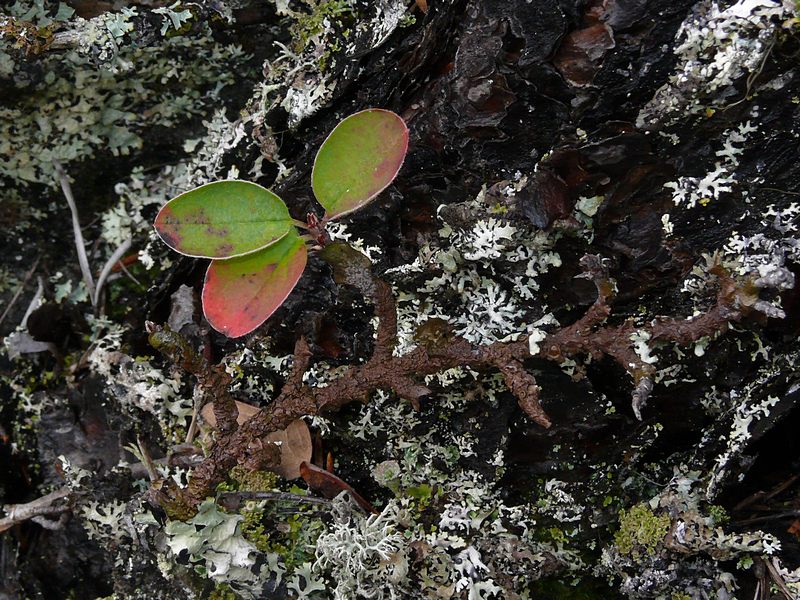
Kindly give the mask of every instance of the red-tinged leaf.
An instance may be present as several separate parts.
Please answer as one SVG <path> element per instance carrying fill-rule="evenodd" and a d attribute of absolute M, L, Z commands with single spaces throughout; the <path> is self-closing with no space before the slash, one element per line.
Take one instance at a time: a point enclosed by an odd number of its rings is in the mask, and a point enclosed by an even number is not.
<path fill-rule="evenodd" d="M 299 469 L 301 476 L 312 490 L 316 491 L 326 498 L 331 499 L 335 498 L 341 491 L 346 491 L 350 494 L 354 501 L 360 505 L 365 511 L 372 513 L 377 513 L 374 507 L 368 502 L 349 485 L 341 479 L 332 473 L 307 462 L 302 462 Z"/>
<path fill-rule="evenodd" d="M 276 243 L 255 253 L 233 259 L 212 261 L 207 271 L 202 296 L 204 314 L 214 329 L 230 337 L 239 337 L 252 331 L 264 322 L 283 302 L 297 283 L 306 265 L 307 255 L 305 244 L 295 230 L 291 228 L 290 233 Z"/>
<path fill-rule="evenodd" d="M 316 157 L 312 175 L 312 187 L 317 200 L 326 210 L 326 219 L 336 218 L 360 208 L 374 198 L 394 180 L 404 160 L 408 145 L 408 130 L 402 118 L 390 111 L 379 109 L 367 109 L 348 117 L 338 124 L 322 145 Z"/>
<path fill-rule="evenodd" d="M 165 243 L 176 251 L 188 256 L 207 258 L 228 258 L 246 255 L 266 247 L 287 235 L 293 229 L 291 218 L 283 201 L 269 190 L 251 182 L 236 180 L 225 180 L 204 185 L 177 196 L 162 207 L 155 220 L 156 231 Z"/>

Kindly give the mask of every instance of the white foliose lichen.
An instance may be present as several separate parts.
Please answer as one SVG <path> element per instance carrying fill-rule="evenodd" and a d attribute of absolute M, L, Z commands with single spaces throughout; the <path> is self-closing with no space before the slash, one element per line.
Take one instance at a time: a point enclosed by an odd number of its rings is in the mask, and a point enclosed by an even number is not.
<path fill-rule="evenodd" d="M 80 507 L 80 512 L 82 519 L 81 523 L 90 539 L 119 542 L 126 536 L 131 536 L 125 528 L 126 504 L 120 501 L 114 501 L 103 503 L 95 501 L 89 501 Z"/>
<path fill-rule="evenodd" d="M 771 408 L 780 402 L 777 397 L 768 396 L 762 400 L 754 401 L 748 397 L 748 392 L 741 400 L 737 391 L 731 390 L 730 399 L 736 408 L 733 414 L 729 433 L 726 438 L 726 448 L 716 459 L 711 478 L 707 485 L 706 495 L 710 499 L 716 496 L 720 484 L 729 477 L 728 471 L 734 458 L 741 454 L 752 434 L 750 429 L 754 422 L 769 416 Z"/>
<path fill-rule="evenodd" d="M 747 236 L 737 231 L 733 231 L 722 250 L 727 265 L 740 275 L 756 274 L 760 277 L 774 277 L 786 272 L 783 268 L 787 261 L 797 261 L 800 257 L 800 241 L 794 234 L 800 221 L 800 204 L 792 202 L 782 208 L 772 205 L 768 205 L 761 218 L 764 229 Z M 776 287 L 780 288 L 785 287 L 780 281 L 775 281 Z M 784 285 L 791 287 L 792 281 L 786 281 Z"/>
<path fill-rule="evenodd" d="M 678 30 L 675 51 L 679 59 L 668 83 L 661 87 L 640 112 L 637 118 L 637 127 L 657 129 L 685 118 L 687 114 L 703 113 L 709 106 L 719 108 L 735 102 L 737 94 L 741 94 L 734 85 L 743 77 L 753 75 L 761 69 L 772 48 L 776 32 L 788 11 L 783 3 L 770 0 L 739 0 L 726 8 L 714 0 L 706 0 L 697 5 Z"/>
<path fill-rule="evenodd" d="M 339 82 L 330 74 L 332 64 L 339 57 L 347 60 L 355 54 L 382 45 L 400 25 L 407 12 L 407 6 L 400 0 L 380 0 L 370 3 L 367 10 L 359 12 L 361 7 L 351 0 L 338 0 L 310 5 L 311 14 L 293 9 L 290 1 L 280 0 L 276 3 L 279 13 L 288 15 L 295 20 L 295 40 L 292 48 L 276 41 L 279 50 L 277 57 L 266 62 L 263 69 L 267 76 L 255 91 L 247 118 L 265 131 L 262 140 L 269 140 L 273 134 L 265 123 L 265 115 L 274 108 L 281 107 L 287 112 L 290 127 L 295 128 L 306 118 L 312 115 L 331 100 Z M 345 19 L 352 23 L 344 29 L 336 22 Z"/>
<path fill-rule="evenodd" d="M 672 194 L 674 205 L 686 208 L 693 208 L 698 204 L 705 206 L 711 202 L 720 198 L 721 194 L 732 192 L 737 181 L 735 173 L 739 163 L 739 156 L 743 151 L 743 144 L 747 141 L 748 135 L 757 130 L 748 121 L 737 128 L 726 131 L 721 150 L 716 151 L 716 156 L 723 159 L 715 163 L 714 169 L 700 177 L 694 177 L 684 176 L 673 182 L 665 183 L 664 187 L 673 190 Z"/>
<path fill-rule="evenodd" d="M 443 206 L 438 211 L 443 223 L 437 238 L 422 246 L 417 257 L 412 263 L 389 269 L 386 276 L 397 282 L 395 288 L 398 310 L 398 343 L 394 354 L 403 355 L 416 346 L 415 333 L 421 324 L 431 319 L 441 319 L 450 323 L 457 334 L 476 344 L 485 344 L 500 340 L 513 340 L 526 333 L 541 331 L 538 327 L 555 321 L 546 315 L 545 307 L 530 301 L 537 296 L 539 276 L 560 265 L 560 257 L 552 249 L 559 235 L 525 229 L 496 216 L 487 216 L 465 224 L 447 215 L 453 209 Z M 486 211 L 482 204 L 485 192 L 481 192 L 475 200 L 464 204 L 462 210 Z"/>
<path fill-rule="evenodd" d="M 124 410 L 131 411 L 136 409 L 150 413 L 157 417 L 164 433 L 170 439 L 176 435 L 176 428 L 187 426 L 187 418 L 191 416 L 193 405 L 192 398 L 182 395 L 182 375 L 179 370 L 170 375 L 160 368 L 155 367 L 147 360 L 133 358 L 120 350 L 123 331 L 122 327 L 102 318 L 93 322 L 96 333 L 93 350 L 89 356 L 89 362 L 94 372 L 106 379 L 106 383 L 115 403 Z M 174 443 L 179 443 L 182 439 L 174 439 Z"/>

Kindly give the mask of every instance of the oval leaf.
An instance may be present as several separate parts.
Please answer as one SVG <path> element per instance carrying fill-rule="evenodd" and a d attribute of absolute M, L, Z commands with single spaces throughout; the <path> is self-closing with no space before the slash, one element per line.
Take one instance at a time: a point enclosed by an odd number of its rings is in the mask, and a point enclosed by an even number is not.
<path fill-rule="evenodd" d="M 270 442 L 280 442 L 281 462 L 279 466 L 269 469 L 289 480 L 300 478 L 300 465 L 304 462 L 311 461 L 313 445 L 308 427 L 302 419 L 297 419 L 288 425 L 286 429 L 270 433 L 265 438 Z"/>
<path fill-rule="evenodd" d="M 332 219 L 356 210 L 374 198 L 393 181 L 403 162 L 408 146 L 408 130 L 402 118 L 390 111 L 379 109 L 368 109 L 348 117 L 338 124 L 322 145 L 316 157 L 312 175 L 312 187 L 317 200 L 326 210 L 326 219 Z"/>
<path fill-rule="evenodd" d="M 214 329 L 230 337 L 239 337 L 252 331 L 264 322 L 283 302 L 297 283 L 306 265 L 307 255 L 305 244 L 295 230 L 291 228 L 290 233 L 276 243 L 257 252 L 233 259 L 212 261 L 207 271 L 202 296 L 204 315 Z"/>
<path fill-rule="evenodd" d="M 204 185 L 175 197 L 162 207 L 155 220 L 156 231 L 165 243 L 176 251 L 188 256 L 206 258 L 227 258 L 245 255 L 261 249 L 284 237 L 292 228 L 292 222 L 287 207 L 279 197 L 265 188 L 251 182 L 236 180 L 225 180 Z"/>

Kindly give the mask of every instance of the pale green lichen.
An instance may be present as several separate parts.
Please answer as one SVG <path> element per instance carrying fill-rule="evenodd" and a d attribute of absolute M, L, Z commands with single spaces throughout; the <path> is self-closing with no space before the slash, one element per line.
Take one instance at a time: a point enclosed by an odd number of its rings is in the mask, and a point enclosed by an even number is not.
<path fill-rule="evenodd" d="M 212 499 L 208 499 L 199 506 L 197 514 L 188 522 L 172 521 L 167 524 L 165 531 L 168 537 L 167 544 L 175 557 L 185 551 L 193 562 L 203 567 L 208 576 L 218 582 L 225 583 L 238 580 L 248 581 L 254 578 L 250 570 L 254 563 L 255 547 L 242 537 L 239 524 L 242 520 L 241 515 L 230 515 L 219 510 Z"/>
<path fill-rule="evenodd" d="M 100 148 L 114 155 L 127 155 L 142 148 L 141 132 L 152 126 L 174 127 L 194 116 L 207 114 L 222 87 L 234 81 L 233 73 L 245 57 L 238 46 L 222 46 L 212 42 L 210 31 L 196 38 L 171 38 L 158 47 L 142 48 L 125 45 L 119 46 L 112 40 L 128 31 L 134 9 L 124 9 L 117 13 L 110 12 L 89 21 L 77 19 L 73 22 L 81 29 L 81 46 L 62 54 L 48 54 L 43 59 L 44 81 L 14 104 L 0 108 L 0 121 L 5 124 L 0 133 L 0 174 L 20 186 L 35 182 L 55 187 L 53 160 L 57 159 L 66 165 L 91 158 Z M 109 65 L 96 67 L 87 59 L 87 54 Z M 209 94 L 200 92 L 214 82 Z M 204 61 L 194 60 L 202 52 Z"/>
<path fill-rule="evenodd" d="M 389 503 L 379 515 L 362 516 L 345 495 L 339 495 L 333 506 L 333 523 L 329 531 L 319 536 L 316 545 L 316 561 L 313 569 L 319 573 L 329 573 L 333 600 L 346 600 L 357 597 L 365 597 L 379 599 L 408 597 L 409 592 L 403 588 L 409 568 L 408 551 L 406 540 L 400 531 L 403 511 L 402 505 L 395 502 Z"/>
<path fill-rule="evenodd" d="M 192 13 L 189 9 L 180 10 L 181 4 L 180 0 L 169 6 L 160 7 L 153 10 L 153 13 L 164 15 L 160 31 L 161 36 L 166 36 L 171 27 L 176 32 L 181 31 L 185 24 L 192 19 Z"/>

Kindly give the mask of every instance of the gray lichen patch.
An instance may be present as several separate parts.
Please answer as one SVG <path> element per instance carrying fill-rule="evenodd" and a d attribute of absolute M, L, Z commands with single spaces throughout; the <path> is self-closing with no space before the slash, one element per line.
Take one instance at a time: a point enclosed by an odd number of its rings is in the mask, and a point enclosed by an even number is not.
<path fill-rule="evenodd" d="M 670 79 L 641 111 L 637 119 L 637 126 L 646 129 L 656 129 L 671 124 L 688 114 L 700 114 L 709 107 L 721 108 L 738 101 L 740 92 L 734 85 L 743 77 L 756 78 L 773 47 L 780 24 L 789 14 L 783 3 L 766 0 L 741 0 L 727 7 L 720 6 L 716 1 L 703 2 L 697 5 L 678 31 L 674 52 L 678 55 L 678 63 Z M 750 79 L 745 94 L 750 94 Z"/>
<path fill-rule="evenodd" d="M 233 71 L 246 57 L 237 45 L 221 46 L 213 42 L 209 31 L 204 35 L 190 38 L 176 37 L 165 40 L 162 46 L 148 48 L 122 44 L 121 37 L 129 30 L 128 20 L 137 13 L 135 8 L 105 14 L 89 21 L 76 18 L 78 46 L 60 52 L 52 51 L 41 57 L 41 67 L 47 74 L 14 103 L 4 105 L 0 111 L 3 127 L 0 144 L 0 154 L 4 156 L 0 173 L 10 183 L 20 186 L 35 183 L 56 186 L 52 161 L 56 159 L 68 167 L 72 163 L 89 159 L 99 152 L 116 156 L 134 153 L 142 148 L 142 133 L 152 126 L 175 127 L 194 117 L 208 114 L 221 89 L 234 81 Z M 195 60 L 198 53 L 204 54 L 204 61 Z"/>

